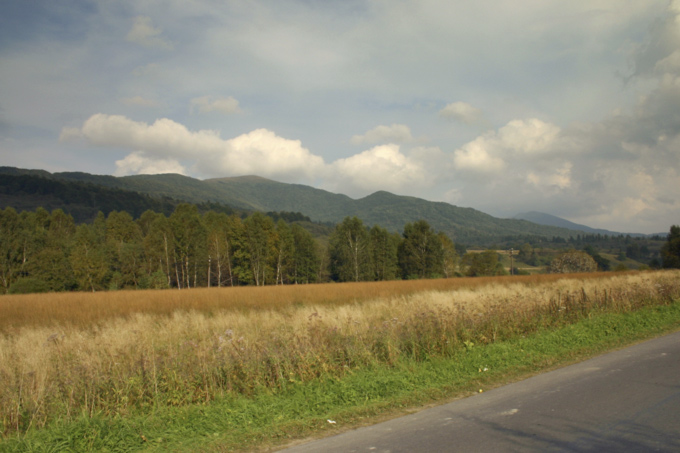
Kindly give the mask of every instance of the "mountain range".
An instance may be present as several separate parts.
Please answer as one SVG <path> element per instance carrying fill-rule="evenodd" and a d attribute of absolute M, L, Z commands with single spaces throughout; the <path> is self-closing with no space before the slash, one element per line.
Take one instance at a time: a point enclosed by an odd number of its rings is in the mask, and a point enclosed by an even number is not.
<path fill-rule="evenodd" d="M 304 185 L 282 183 L 256 176 L 244 176 L 201 180 L 177 174 L 139 175 L 120 177 L 74 172 L 50 173 L 43 170 L 29 170 L 10 167 L 0 167 L 0 174 L 8 176 L 4 180 L 19 176 L 33 180 L 33 185 L 48 181 L 57 181 L 72 186 L 72 192 L 82 191 L 95 186 L 99 192 L 97 199 L 87 197 L 80 201 L 80 209 L 96 210 L 106 197 L 105 191 L 125 191 L 130 199 L 140 206 L 154 201 L 175 200 L 196 203 L 218 203 L 241 211 L 276 211 L 299 212 L 318 222 L 338 223 L 348 216 L 357 216 L 370 226 L 377 224 L 392 231 L 401 231 L 406 223 L 424 219 L 436 230 L 444 232 L 456 242 L 480 245 L 532 237 L 541 237 L 548 240 L 554 237 L 567 238 L 585 231 L 590 233 L 607 231 L 590 229 L 547 214 L 527 213 L 512 219 L 497 218 L 472 208 L 464 208 L 441 202 L 434 202 L 414 197 L 396 195 L 381 190 L 359 200 Z M 16 204 L 23 194 L 5 184 L 0 184 L 0 203 L 4 206 Z M 40 197 L 27 201 L 29 194 L 24 194 L 22 209 L 27 209 L 31 203 L 40 203 Z M 619 234 L 612 231 L 601 234 Z"/>

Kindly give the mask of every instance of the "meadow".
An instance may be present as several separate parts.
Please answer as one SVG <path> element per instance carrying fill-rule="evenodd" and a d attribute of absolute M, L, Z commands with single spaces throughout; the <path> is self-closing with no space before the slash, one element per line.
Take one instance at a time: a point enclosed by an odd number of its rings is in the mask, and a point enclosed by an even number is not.
<path fill-rule="evenodd" d="M 569 325 L 598 314 L 631 312 L 645 307 L 669 305 L 680 297 L 680 271 L 641 272 L 429 280 L 266 287 L 88 293 L 65 293 L 0 297 L 0 416 L 5 439 L 81 417 L 129 417 L 156 412 L 165 408 L 208 405 L 213 401 L 236 395 L 249 397 L 280 392 L 322 380 L 344 378 L 375 367 L 396 366 L 405 360 L 415 363 L 455 356 L 460 352 Z"/>

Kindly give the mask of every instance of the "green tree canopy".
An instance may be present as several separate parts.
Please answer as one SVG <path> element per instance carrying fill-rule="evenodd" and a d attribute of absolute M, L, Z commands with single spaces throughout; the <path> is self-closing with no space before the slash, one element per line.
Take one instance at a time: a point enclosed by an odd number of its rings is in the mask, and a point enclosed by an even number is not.
<path fill-rule="evenodd" d="M 390 233 L 385 229 L 375 224 L 369 231 L 371 263 L 373 279 L 378 281 L 387 280 L 393 280 L 399 277 L 398 254 L 398 247 L 401 241 L 400 236 L 396 233 Z"/>
<path fill-rule="evenodd" d="M 361 219 L 354 217 L 346 217 L 341 224 L 338 225 L 330 237 L 329 250 L 331 265 L 331 270 L 332 278 L 338 281 L 362 281 L 371 280 L 370 264 L 369 234 Z"/>
<path fill-rule="evenodd" d="M 463 257 L 463 264 L 467 267 L 466 274 L 468 276 L 493 276 L 506 274 L 502 265 L 499 261 L 498 254 L 495 250 L 487 250 L 480 253 L 469 252 Z"/>
<path fill-rule="evenodd" d="M 104 289 L 109 270 L 109 261 L 107 256 L 105 240 L 105 225 L 102 212 L 92 224 L 83 224 L 78 226 L 75 235 L 73 248 L 70 255 L 70 260 L 74 275 L 79 285 L 80 289 L 94 292 L 98 290 Z"/>
<path fill-rule="evenodd" d="M 271 218 L 259 212 L 256 212 L 244 221 L 245 233 L 245 243 L 254 281 L 257 286 L 262 286 L 271 280 L 274 284 L 276 282 L 275 275 L 271 262 L 276 253 L 275 248 L 275 224 Z"/>
<path fill-rule="evenodd" d="M 298 224 L 293 224 L 291 228 L 294 244 L 294 253 L 292 258 L 291 283 L 310 283 L 317 282 L 319 277 L 320 259 L 317 250 L 317 245 L 312 235 L 306 230 Z"/>
<path fill-rule="evenodd" d="M 443 267 L 444 261 L 444 250 L 440 239 L 427 222 L 422 220 L 404 225 L 403 240 L 398 249 L 399 263 L 404 278 L 434 278 L 444 276 L 444 271 Z"/>
<path fill-rule="evenodd" d="M 667 237 L 667 241 L 663 245 L 661 250 L 662 264 L 664 268 L 680 268 L 680 226 L 674 225 L 670 227 L 670 231 Z"/>
<path fill-rule="evenodd" d="M 457 271 L 458 265 L 458 256 L 455 245 L 451 239 L 444 233 L 440 232 L 438 236 L 440 240 L 442 248 L 442 269 L 445 277 L 450 278 L 454 276 Z"/>
<path fill-rule="evenodd" d="M 198 275 L 199 263 L 203 262 L 205 252 L 206 234 L 204 226 L 196 206 L 188 204 L 179 204 L 169 219 L 171 228 L 174 236 L 176 253 L 175 260 L 176 266 L 175 270 L 180 287 L 190 288 L 198 285 L 199 273 Z"/>

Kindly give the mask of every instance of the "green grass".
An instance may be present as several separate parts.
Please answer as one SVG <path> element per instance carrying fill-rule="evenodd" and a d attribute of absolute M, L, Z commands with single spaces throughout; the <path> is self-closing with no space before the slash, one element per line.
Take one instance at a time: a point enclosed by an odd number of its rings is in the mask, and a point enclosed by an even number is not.
<path fill-rule="evenodd" d="M 489 389 L 546 370 L 584 359 L 602 352 L 675 330 L 680 327 L 680 301 L 671 304 L 645 308 L 624 314 L 601 314 L 552 331 L 544 330 L 530 336 L 482 346 L 471 345 L 449 357 L 418 362 L 402 360 L 390 367 L 377 366 L 352 372 L 343 377 L 290 385 L 280 391 L 263 391 L 252 397 L 231 397 L 218 400 L 208 405 L 196 405 L 179 408 L 159 408 L 152 414 L 112 418 L 100 416 L 78 418 L 74 421 L 53 424 L 42 430 L 31 430 L 21 438 L 6 438 L 0 445 L 0 452 L 29 451 L 211 451 L 258 450 L 284 444 L 293 439 L 327 434 L 404 413 L 416 408 Z"/>

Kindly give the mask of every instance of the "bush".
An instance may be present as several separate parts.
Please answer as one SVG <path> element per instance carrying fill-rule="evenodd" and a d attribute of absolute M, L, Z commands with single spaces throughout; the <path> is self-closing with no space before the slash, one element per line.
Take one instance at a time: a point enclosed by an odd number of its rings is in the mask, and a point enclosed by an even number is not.
<path fill-rule="evenodd" d="M 551 263 L 549 269 L 550 273 L 570 273 L 593 272 L 597 271 L 597 262 L 590 255 L 585 252 L 579 251 L 568 251 L 555 258 Z"/>
<path fill-rule="evenodd" d="M 50 285 L 46 282 L 40 279 L 26 277 L 28 278 L 21 278 L 16 281 L 10 286 L 9 290 L 9 294 L 18 294 L 41 293 L 49 292 L 51 289 Z"/>
<path fill-rule="evenodd" d="M 151 275 L 140 278 L 139 285 L 139 289 L 168 289 L 169 287 L 167 279 L 165 273 L 159 270 L 155 272 Z"/>

